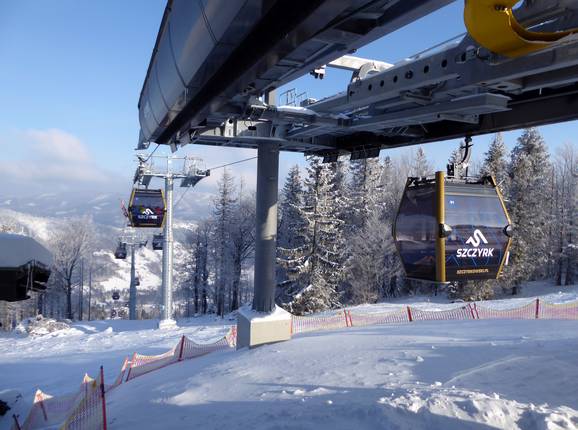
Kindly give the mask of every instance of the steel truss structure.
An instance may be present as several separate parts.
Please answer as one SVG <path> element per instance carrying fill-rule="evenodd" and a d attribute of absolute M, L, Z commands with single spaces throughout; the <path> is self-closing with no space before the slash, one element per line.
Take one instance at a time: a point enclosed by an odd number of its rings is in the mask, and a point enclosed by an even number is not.
<path fill-rule="evenodd" d="M 380 61 L 350 56 L 357 48 L 386 35 L 448 4 L 450 0 L 375 0 L 271 2 L 249 1 L 211 1 L 203 8 L 188 2 L 173 0 L 168 3 L 139 103 L 141 118 L 140 148 L 152 142 L 176 145 L 195 144 L 256 148 L 264 140 L 278 143 L 281 150 L 321 154 L 331 159 L 335 155 L 374 156 L 383 149 L 578 119 L 578 40 L 574 37 L 568 37 L 528 55 L 513 58 L 489 51 L 467 34 L 393 65 Z M 322 78 L 326 66 L 352 70 L 352 79 L 342 92 L 322 100 L 307 100 L 299 107 L 277 107 L 264 101 L 263 95 L 306 73 Z M 578 4 L 571 0 L 527 1 L 513 12 L 520 23 L 542 33 L 578 27 Z M 193 65 L 189 57 L 200 49 L 208 55 Z M 179 38 L 188 40 L 188 45 L 179 42 Z M 202 24 L 195 19 L 202 15 Z"/>

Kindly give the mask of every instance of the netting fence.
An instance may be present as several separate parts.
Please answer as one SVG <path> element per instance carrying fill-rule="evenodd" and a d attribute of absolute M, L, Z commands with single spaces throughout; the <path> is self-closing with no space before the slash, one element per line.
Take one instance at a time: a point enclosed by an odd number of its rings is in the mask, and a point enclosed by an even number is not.
<path fill-rule="evenodd" d="M 123 384 L 137 377 L 180 361 L 196 358 L 216 351 L 230 349 L 236 347 L 236 326 L 233 326 L 226 335 L 212 343 L 197 343 L 183 335 L 176 346 L 162 354 L 151 356 L 135 353 L 130 360 L 126 358 L 121 367 L 119 374 L 111 385 L 105 385 L 104 380 L 104 371 L 101 366 L 98 378 L 94 379 L 86 374 L 77 392 L 58 396 L 52 396 L 37 389 L 32 406 L 25 420 L 20 424 L 18 417 L 13 416 L 14 422 L 11 430 L 32 430 L 48 428 L 58 428 L 62 430 L 107 430 L 106 411 L 106 393 Z"/>
<path fill-rule="evenodd" d="M 106 393 L 122 384 L 140 376 L 184 360 L 188 360 L 221 350 L 227 350 L 236 347 L 237 327 L 233 325 L 226 335 L 212 343 L 198 343 L 183 335 L 175 346 L 164 353 L 157 355 L 146 355 L 134 353 L 132 357 L 124 360 L 118 375 L 111 385 L 105 385 L 102 366 L 99 376 L 95 379 L 85 376 L 77 392 L 60 396 L 52 396 L 37 390 L 33 404 L 25 421 L 21 425 L 15 415 L 12 430 L 31 430 L 57 427 L 62 430 L 106 430 Z M 487 320 L 498 319 L 518 320 L 539 319 L 562 320 L 578 320 L 578 301 L 562 304 L 548 303 L 538 298 L 515 308 L 498 308 L 487 304 L 471 303 L 460 304 L 453 308 L 440 310 L 422 309 L 418 307 L 404 306 L 380 312 L 376 312 L 359 309 L 343 309 L 320 315 L 304 316 L 292 316 L 292 333 L 297 334 L 310 332 L 376 325 L 409 323 L 423 321 Z"/>
<path fill-rule="evenodd" d="M 558 319 L 578 320 L 578 301 L 562 304 L 549 303 L 539 299 L 536 299 L 515 308 L 496 308 L 486 304 L 470 303 L 460 304 L 453 308 L 440 310 L 425 310 L 418 307 L 406 306 L 378 312 L 353 309 L 344 309 L 335 311 L 329 314 L 306 316 L 292 316 L 292 333 L 297 334 L 318 331 L 385 324 L 406 323 L 418 321 L 469 320 L 513 319 L 517 320 L 540 319 Z"/>

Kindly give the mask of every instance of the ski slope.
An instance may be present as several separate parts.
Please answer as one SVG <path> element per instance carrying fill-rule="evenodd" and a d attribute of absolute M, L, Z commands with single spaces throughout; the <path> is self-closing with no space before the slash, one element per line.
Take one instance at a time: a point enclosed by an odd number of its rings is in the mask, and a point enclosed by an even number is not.
<path fill-rule="evenodd" d="M 109 429 L 165 428 L 247 429 L 578 429 L 578 321 L 526 320 L 519 321 L 477 320 L 473 321 L 437 321 L 367 327 L 297 335 L 291 341 L 248 350 L 220 352 L 176 364 L 132 380 L 109 393 L 107 401 Z M 0 391 L 15 390 L 23 394 L 13 411 L 25 416 L 37 386 L 51 394 L 61 394 L 75 390 L 85 371 L 94 374 L 103 363 L 108 381 L 114 379 L 125 357 L 135 351 L 146 354 L 157 354 L 172 348 L 182 333 L 197 341 L 207 342 L 222 336 L 233 321 L 206 318 L 180 322 L 182 327 L 171 330 L 156 331 L 154 321 L 105 321 L 73 324 L 70 328 L 40 337 L 18 337 L 13 334 L 0 337 Z M 577 295 L 575 288 L 543 296 L 566 302 Z M 419 303 L 420 307 L 433 309 L 450 306 L 442 303 Z M 512 300 L 493 301 L 491 306 L 508 307 Z M 0 429 L 10 428 L 7 418 L 0 418 Z"/>

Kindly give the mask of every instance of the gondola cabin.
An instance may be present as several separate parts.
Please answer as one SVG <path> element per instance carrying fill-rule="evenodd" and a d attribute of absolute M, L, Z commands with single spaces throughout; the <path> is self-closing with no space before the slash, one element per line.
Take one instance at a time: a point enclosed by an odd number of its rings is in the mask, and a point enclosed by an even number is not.
<path fill-rule="evenodd" d="M 494 279 L 498 277 L 504 265 L 507 261 L 512 229 L 510 220 L 501 195 L 494 179 L 490 176 L 479 179 L 457 179 L 445 176 L 444 172 L 437 172 L 434 179 L 422 178 L 412 178 L 408 179 L 394 225 L 394 237 L 397 248 L 408 278 L 426 281 L 444 283 L 472 280 Z"/>
<path fill-rule="evenodd" d="M 118 301 L 120 299 L 120 295 L 119 291 L 114 290 L 112 294 L 112 298 L 114 301 Z"/>
<path fill-rule="evenodd" d="M 127 251 L 126 244 L 121 242 L 122 243 L 119 243 L 114 253 L 115 259 L 126 259 L 127 255 Z"/>
<path fill-rule="evenodd" d="M 6 233 L 0 233 L 0 301 L 14 302 L 29 299 L 29 292 L 41 292 L 45 290 L 51 273 L 52 255 L 45 247 L 30 237 Z"/>
<path fill-rule="evenodd" d="M 162 234 L 157 234 L 153 235 L 152 245 L 152 249 L 155 250 L 161 250 L 163 249 L 163 245 L 164 237 Z"/>
<path fill-rule="evenodd" d="M 134 188 L 132 191 L 129 204 L 128 213 L 131 226 L 139 228 L 159 228 L 163 227 L 165 212 L 165 202 L 162 190 L 158 189 L 154 190 Z"/>

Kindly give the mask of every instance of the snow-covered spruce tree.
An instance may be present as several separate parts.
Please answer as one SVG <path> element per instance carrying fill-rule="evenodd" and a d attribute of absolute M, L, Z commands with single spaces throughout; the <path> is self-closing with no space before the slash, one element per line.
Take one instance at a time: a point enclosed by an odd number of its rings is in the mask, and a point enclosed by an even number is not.
<path fill-rule="evenodd" d="M 414 177 L 421 177 L 428 176 L 433 174 L 433 168 L 426 155 L 422 148 L 418 147 L 412 158 L 411 162 L 410 175 Z"/>
<path fill-rule="evenodd" d="M 452 150 L 448 159 L 448 163 L 449 165 L 453 164 L 455 165 L 455 169 L 454 174 L 456 178 L 458 178 L 462 177 L 465 173 L 462 168 L 459 164 L 461 162 L 462 158 L 462 152 L 461 147 L 459 147 Z"/>
<path fill-rule="evenodd" d="M 556 281 L 556 285 L 570 285 L 574 283 L 577 252 L 576 245 L 577 221 L 577 209 L 576 205 L 578 181 L 578 159 L 575 148 L 570 144 L 566 144 L 560 149 L 553 166 L 553 192 L 554 210 L 552 215 L 555 222 L 549 222 L 549 230 L 551 238 L 554 271 L 552 271 Z"/>
<path fill-rule="evenodd" d="M 197 314 L 201 313 L 206 314 L 207 310 L 208 267 L 209 239 L 211 228 L 210 222 L 206 220 L 200 222 L 191 237 L 191 248 L 192 264 L 190 276 L 190 280 L 192 289 L 192 306 L 188 302 L 187 309 L 187 316 L 191 316 L 192 313 Z"/>
<path fill-rule="evenodd" d="M 289 171 L 281 192 L 279 208 L 279 224 L 277 238 L 277 283 L 276 300 L 279 304 L 291 301 L 292 297 L 300 288 L 297 277 L 291 274 L 299 264 L 293 257 L 304 255 L 304 246 L 306 242 L 306 221 L 301 210 L 303 203 L 303 188 L 298 165 L 294 165 Z"/>
<path fill-rule="evenodd" d="M 520 284 L 524 281 L 541 276 L 548 259 L 547 233 L 548 229 L 548 207 L 547 203 L 551 197 L 549 183 L 551 169 L 548 152 L 544 140 L 536 128 L 530 128 L 523 131 L 511 153 L 511 159 L 508 167 L 509 185 L 509 211 L 514 227 L 514 232 L 509 263 L 502 279 L 502 285 L 507 288 L 511 288 L 512 294 L 517 294 Z"/>
<path fill-rule="evenodd" d="M 392 228 L 404 190 L 407 178 L 407 174 L 403 167 L 400 163 L 391 161 L 390 157 L 385 157 L 382 163 L 381 187 L 381 192 L 382 206 L 380 207 L 384 221 L 384 228 L 387 235 L 386 239 L 391 242 L 393 246 L 388 246 L 385 259 L 387 270 L 387 276 L 382 293 L 382 297 L 393 297 L 399 295 L 405 283 L 405 275 L 402 264 L 396 249 L 392 232 Z"/>
<path fill-rule="evenodd" d="M 385 187 L 382 181 L 383 168 L 378 158 L 352 161 L 350 165 L 350 180 L 348 186 L 347 217 L 345 223 L 347 253 L 345 266 L 346 274 L 345 290 L 343 300 L 348 303 L 364 303 L 377 301 L 382 295 L 383 288 L 386 283 L 388 269 L 387 264 L 387 221 L 384 215 L 385 200 L 384 195 Z"/>
<path fill-rule="evenodd" d="M 359 229 L 363 228 L 367 219 L 372 213 L 378 205 L 382 204 L 381 193 L 381 179 L 382 167 L 378 158 L 371 158 L 351 161 L 349 167 L 350 175 L 350 181 L 348 185 L 349 208 L 347 220 L 347 230 L 353 232 Z"/>
<path fill-rule="evenodd" d="M 218 184 L 218 194 L 214 200 L 214 204 L 212 222 L 214 228 L 212 238 L 214 248 L 215 268 L 215 278 L 214 301 L 216 308 L 216 312 L 219 316 L 223 316 L 225 311 L 225 300 L 231 281 L 231 255 L 230 251 L 231 241 L 230 229 L 231 223 L 234 217 L 234 211 L 236 206 L 235 187 L 232 177 L 225 168 Z"/>
<path fill-rule="evenodd" d="M 506 158 L 507 150 L 501 133 L 497 133 L 490 144 L 486 153 L 481 169 L 481 175 L 493 175 L 500 187 L 501 192 L 506 195 L 508 187 L 508 163 Z"/>
<path fill-rule="evenodd" d="M 231 269 L 231 287 L 229 305 L 229 312 L 238 309 L 240 304 L 240 291 L 242 267 L 253 253 L 255 242 L 255 194 L 245 196 L 240 193 L 236 203 L 230 228 L 230 237 Z"/>
<path fill-rule="evenodd" d="M 338 215 L 342 208 L 339 207 L 339 168 L 335 163 L 323 165 L 318 157 L 310 157 L 305 184 L 303 203 L 300 211 L 306 222 L 302 231 L 297 233 L 303 238 L 304 244 L 288 251 L 280 261 L 286 269 L 288 277 L 293 283 L 293 290 L 286 293 L 292 299 L 284 304 L 292 313 L 299 314 L 319 311 L 339 306 L 338 288 L 343 278 L 344 248 L 343 222 Z"/>
<path fill-rule="evenodd" d="M 347 264 L 347 276 L 350 286 L 350 302 L 356 304 L 375 302 L 384 297 L 391 297 L 397 293 L 400 270 L 399 261 L 396 257 L 395 246 L 391 232 L 391 221 L 378 210 L 373 210 L 368 216 L 363 227 L 356 232 L 348 241 L 348 247 L 350 254 Z"/>

